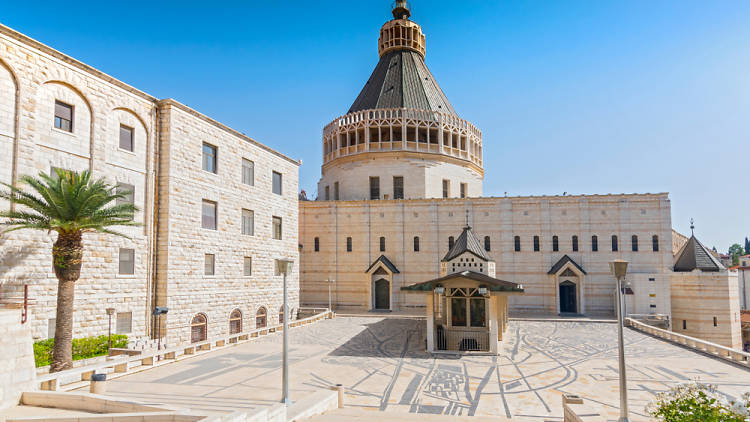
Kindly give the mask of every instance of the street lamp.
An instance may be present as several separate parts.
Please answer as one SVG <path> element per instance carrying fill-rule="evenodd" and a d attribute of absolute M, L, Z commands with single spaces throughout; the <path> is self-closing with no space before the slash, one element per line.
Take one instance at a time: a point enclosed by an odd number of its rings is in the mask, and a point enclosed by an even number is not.
<path fill-rule="evenodd" d="M 628 262 L 624 260 L 618 259 L 610 262 L 610 271 L 617 281 L 616 306 L 618 321 L 618 349 L 619 371 L 620 407 L 620 416 L 617 422 L 630 422 L 628 415 L 627 398 L 626 368 L 625 363 L 623 333 L 622 284 L 627 271 Z"/>
<path fill-rule="evenodd" d="M 156 306 L 151 314 L 156 317 L 157 331 L 157 350 L 161 350 L 161 331 L 160 333 L 161 325 L 160 321 L 162 315 L 166 315 L 168 312 L 168 307 L 162 307 Z M 157 359 L 160 360 L 161 356 Z"/>
<path fill-rule="evenodd" d="M 278 273 L 283 275 L 283 311 L 284 315 L 283 324 L 283 341 L 282 364 L 282 398 L 280 402 L 290 406 L 291 402 L 289 396 L 288 371 L 288 321 L 289 317 L 287 291 L 287 274 L 292 271 L 293 261 L 289 260 L 277 260 L 276 263 Z"/>
<path fill-rule="evenodd" d="M 108 346 L 107 353 L 109 354 L 111 347 L 111 324 L 112 316 L 113 316 L 115 312 L 115 308 L 106 308 L 106 314 L 107 312 L 109 322 L 108 323 Z"/>

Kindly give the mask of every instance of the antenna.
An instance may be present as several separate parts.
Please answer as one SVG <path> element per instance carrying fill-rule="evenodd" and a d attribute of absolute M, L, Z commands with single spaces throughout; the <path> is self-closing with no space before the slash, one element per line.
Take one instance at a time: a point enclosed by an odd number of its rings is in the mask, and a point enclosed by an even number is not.
<path fill-rule="evenodd" d="M 690 222 L 691 235 L 694 236 L 694 219 L 692 218 L 691 217 Z"/>

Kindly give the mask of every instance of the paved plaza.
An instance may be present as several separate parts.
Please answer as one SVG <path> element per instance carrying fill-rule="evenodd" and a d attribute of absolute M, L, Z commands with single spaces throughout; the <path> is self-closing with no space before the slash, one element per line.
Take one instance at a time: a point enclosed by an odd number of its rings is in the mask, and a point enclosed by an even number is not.
<path fill-rule="evenodd" d="M 340 382 L 347 388 L 346 405 L 374 411 L 467 415 L 499 415 L 522 421 L 562 421 L 561 393 L 573 393 L 583 396 L 588 404 L 599 407 L 611 417 L 616 417 L 618 399 L 616 325 L 609 323 L 552 321 L 512 321 L 506 335 L 505 349 L 501 356 L 434 357 L 425 352 L 425 320 L 401 318 L 358 317 L 340 317 L 290 331 L 291 393 L 293 399 Z M 116 379 L 108 383 L 108 394 L 153 403 L 162 403 L 213 411 L 248 409 L 277 402 L 280 396 L 281 335 L 277 334 L 225 349 Z M 656 394 L 674 384 L 694 380 L 716 384 L 723 393 L 735 397 L 750 389 L 750 371 L 631 330 L 626 330 L 629 391 L 632 420 L 645 420 L 644 407 Z"/>

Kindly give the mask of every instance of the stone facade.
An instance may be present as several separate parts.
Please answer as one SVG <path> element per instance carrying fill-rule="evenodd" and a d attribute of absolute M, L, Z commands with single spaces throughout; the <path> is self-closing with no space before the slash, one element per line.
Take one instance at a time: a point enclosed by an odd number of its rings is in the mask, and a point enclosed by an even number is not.
<path fill-rule="evenodd" d="M 20 313 L 18 309 L 7 309 L 0 306 L 0 335 L 2 339 L 0 343 L 0 385 L 0 410 L 18 404 L 22 392 L 35 389 L 35 368 L 31 334 L 29 324 L 20 324 Z"/>
<path fill-rule="evenodd" d="M 186 340 L 192 315 L 201 312 L 208 316 L 208 337 L 228 331 L 228 313 L 240 308 L 245 328 L 254 326 L 254 314 L 260 306 L 268 307 L 269 321 L 275 321 L 280 305 L 280 280 L 273 273 L 273 258 L 297 258 L 297 216 L 298 162 L 172 100 L 159 100 L 0 24 L 0 152 L 6 165 L 0 166 L 0 182 L 15 183 L 21 176 L 50 172 L 53 167 L 75 170 L 91 170 L 95 176 L 133 187 L 135 204 L 140 210 L 134 217 L 142 226 L 121 228 L 131 239 L 94 234 L 84 235 L 84 267 L 76 287 L 74 337 L 106 334 L 108 319 L 104 309 L 114 307 L 122 324 L 113 319 L 113 331 L 120 327 L 134 339 L 153 337 L 151 310 L 157 302 L 170 308 L 165 327 L 169 328 L 169 342 Z M 30 322 L 34 338 L 48 338 L 53 332 L 58 284 L 51 266 L 51 247 L 56 235 L 24 230 L 0 235 L 0 281 L 4 292 L 18 291 L 27 283 L 35 305 Z M 211 233 L 201 231 L 201 198 L 217 201 L 220 210 L 218 229 Z M 201 170 L 201 146 L 206 141 L 219 148 L 219 171 L 215 176 Z M 242 207 L 255 211 L 256 236 L 241 238 L 239 227 Z M 72 108 L 71 131 L 54 127 L 56 101 Z M 248 188 L 241 186 L 241 158 L 255 161 L 255 185 Z M 134 250 L 134 274 L 119 275 L 120 248 Z M 211 251 L 216 255 L 216 277 L 203 278 L 203 256 Z M 283 218 L 283 241 L 271 240 L 271 214 Z M 133 150 L 121 148 L 119 140 L 121 126 L 132 130 Z M 271 171 L 282 173 L 283 195 L 271 194 Z M 253 276 L 243 277 L 243 257 L 253 256 Z M 291 276 L 292 295 L 296 307 L 297 272 Z"/>

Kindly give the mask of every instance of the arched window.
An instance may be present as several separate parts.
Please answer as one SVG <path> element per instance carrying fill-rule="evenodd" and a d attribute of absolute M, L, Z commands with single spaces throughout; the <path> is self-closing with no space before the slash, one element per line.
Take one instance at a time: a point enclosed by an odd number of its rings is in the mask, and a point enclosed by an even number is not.
<path fill-rule="evenodd" d="M 638 250 L 638 236 L 633 234 L 631 239 L 632 241 L 632 250 L 633 252 L 637 252 Z"/>
<path fill-rule="evenodd" d="M 593 235 L 591 239 L 591 247 L 593 252 L 597 252 L 598 250 L 598 237 L 595 235 Z"/>
<path fill-rule="evenodd" d="M 576 235 L 572 236 L 572 251 L 578 251 L 579 247 L 578 242 L 578 237 L 579 236 Z"/>
<path fill-rule="evenodd" d="M 242 332 L 242 314 L 239 309 L 235 309 L 230 313 L 229 322 L 229 334 L 235 334 Z"/>
<path fill-rule="evenodd" d="M 256 315 L 256 328 L 263 328 L 267 326 L 267 311 L 265 307 L 260 307 L 257 312 Z"/>
<path fill-rule="evenodd" d="M 314 251 L 319 253 L 320 247 L 319 237 L 315 237 L 314 240 Z"/>
<path fill-rule="evenodd" d="M 534 236 L 533 239 L 533 245 L 535 253 L 540 251 L 540 241 L 539 236 Z"/>
<path fill-rule="evenodd" d="M 448 248 L 449 250 L 453 248 L 454 244 L 454 237 L 452 236 L 450 236 L 448 240 Z"/>
<path fill-rule="evenodd" d="M 484 247 L 487 252 L 491 251 L 491 243 L 490 236 L 485 236 L 484 239 Z"/>
<path fill-rule="evenodd" d="M 352 252 L 352 239 L 351 237 L 347 237 L 346 240 L 346 244 L 347 252 Z"/>
<path fill-rule="evenodd" d="M 652 238 L 652 248 L 654 252 L 658 252 L 659 250 L 659 240 L 657 235 L 653 235 Z"/>
<path fill-rule="evenodd" d="M 279 324 L 283 324 L 284 322 L 284 306 L 282 305 L 279 310 L 279 314 L 278 319 Z"/>
<path fill-rule="evenodd" d="M 413 246 L 414 252 L 419 252 L 420 248 L 420 240 L 418 236 L 415 236 L 413 239 Z"/>
<path fill-rule="evenodd" d="M 380 237 L 379 240 L 379 249 L 381 252 L 385 252 L 386 248 L 386 242 L 385 237 Z"/>
<path fill-rule="evenodd" d="M 207 318 L 205 314 L 201 313 L 195 315 L 191 321 L 191 343 L 201 342 L 206 340 L 207 336 Z"/>
<path fill-rule="evenodd" d="M 552 240 L 553 242 L 553 251 L 559 251 L 559 243 L 558 236 L 554 235 Z"/>
<path fill-rule="evenodd" d="M 514 250 L 517 252 L 521 251 L 521 247 L 520 236 L 515 236 L 514 239 Z"/>
<path fill-rule="evenodd" d="M 612 235 L 611 241 L 612 245 L 612 248 L 611 248 L 613 252 L 618 251 L 618 239 L 616 235 Z"/>

